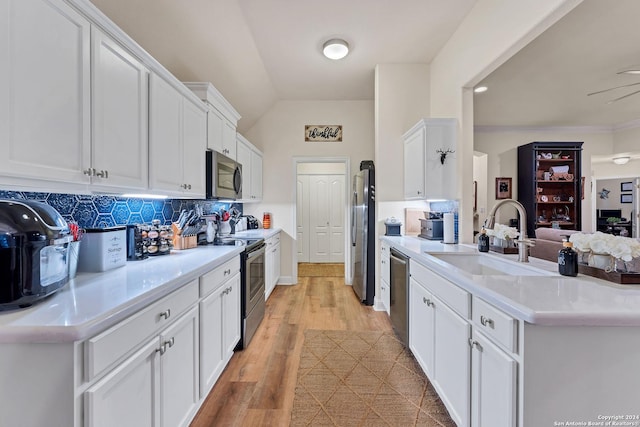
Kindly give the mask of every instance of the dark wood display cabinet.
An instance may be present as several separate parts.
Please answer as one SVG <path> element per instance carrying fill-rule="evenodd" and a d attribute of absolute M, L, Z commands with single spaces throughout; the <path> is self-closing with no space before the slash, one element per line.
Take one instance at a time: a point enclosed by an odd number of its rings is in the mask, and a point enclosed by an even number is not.
<path fill-rule="evenodd" d="M 527 233 L 528 237 L 535 237 L 535 228 L 548 227 L 575 230 L 581 230 L 581 201 L 583 196 L 581 166 L 582 142 L 533 142 L 518 147 L 518 201 L 524 206 L 527 213 Z"/>

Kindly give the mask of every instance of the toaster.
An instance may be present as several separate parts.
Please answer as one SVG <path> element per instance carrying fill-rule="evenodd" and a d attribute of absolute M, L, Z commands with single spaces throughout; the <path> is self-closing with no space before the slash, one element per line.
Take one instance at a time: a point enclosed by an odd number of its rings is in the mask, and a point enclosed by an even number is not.
<path fill-rule="evenodd" d="M 73 240 L 67 222 L 55 209 L 45 203 L 28 200 L 0 200 L 0 278 L 0 310 L 12 309 L 30 306 L 35 302 L 48 296 L 65 286 L 69 279 L 69 243 Z"/>

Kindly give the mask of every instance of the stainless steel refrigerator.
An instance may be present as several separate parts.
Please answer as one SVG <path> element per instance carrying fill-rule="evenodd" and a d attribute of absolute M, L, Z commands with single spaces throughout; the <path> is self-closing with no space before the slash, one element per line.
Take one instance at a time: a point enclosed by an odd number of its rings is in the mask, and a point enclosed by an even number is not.
<path fill-rule="evenodd" d="M 360 300 L 367 305 L 373 305 L 375 288 L 375 174 L 373 161 L 362 161 L 360 165 L 360 171 L 354 176 L 351 225 L 352 257 L 353 276 L 352 285 L 354 291 Z"/>

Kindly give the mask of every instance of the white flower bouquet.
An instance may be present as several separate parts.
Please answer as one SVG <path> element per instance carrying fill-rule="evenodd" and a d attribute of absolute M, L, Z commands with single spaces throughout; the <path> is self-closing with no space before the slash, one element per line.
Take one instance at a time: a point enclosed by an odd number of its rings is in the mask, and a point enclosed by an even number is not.
<path fill-rule="evenodd" d="M 595 254 L 599 254 L 610 255 L 617 259 L 620 259 L 627 262 L 631 261 L 635 258 L 640 257 L 640 240 L 627 237 L 617 236 L 610 234 L 599 232 L 589 234 L 585 233 L 577 233 L 571 234 L 570 239 L 576 249 L 582 252 L 591 252 Z"/>
<path fill-rule="evenodd" d="M 486 229 L 486 233 L 488 236 L 492 236 L 499 239 L 509 240 L 517 238 L 521 234 L 514 227 L 510 227 L 502 224 L 496 223 L 493 229 Z"/>

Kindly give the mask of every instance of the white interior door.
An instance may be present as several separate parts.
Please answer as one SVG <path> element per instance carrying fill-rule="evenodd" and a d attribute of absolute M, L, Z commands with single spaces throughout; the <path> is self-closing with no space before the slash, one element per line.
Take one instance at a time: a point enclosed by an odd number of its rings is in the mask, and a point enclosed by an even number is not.
<path fill-rule="evenodd" d="M 298 262 L 310 262 L 309 259 L 309 175 L 298 175 L 297 180 L 296 218 L 296 229 Z"/>
<path fill-rule="evenodd" d="M 344 250 L 344 235 L 345 225 L 344 221 L 345 189 L 345 179 L 343 175 L 334 175 L 328 177 L 329 185 L 328 203 L 329 207 L 330 239 L 330 262 L 335 263 L 340 263 L 345 261 Z"/>
<path fill-rule="evenodd" d="M 329 203 L 330 187 L 328 175 L 313 175 L 309 177 L 309 202 L 310 254 L 310 262 L 319 263 L 325 263 L 330 262 L 331 234 L 330 225 L 331 213 L 330 215 L 331 207 Z"/>

